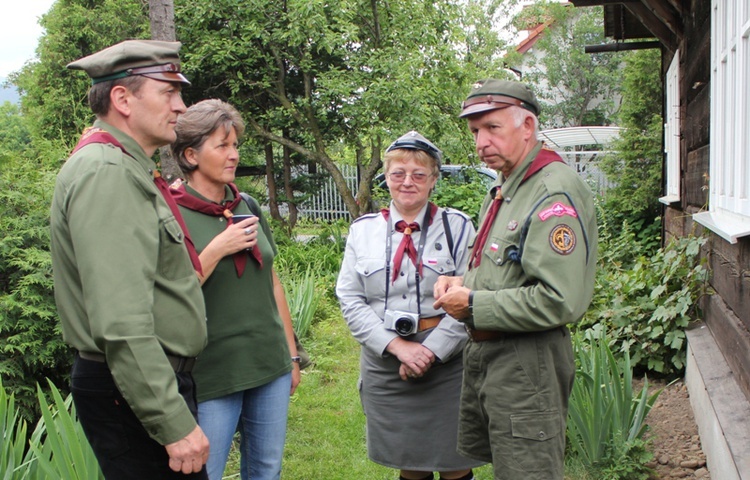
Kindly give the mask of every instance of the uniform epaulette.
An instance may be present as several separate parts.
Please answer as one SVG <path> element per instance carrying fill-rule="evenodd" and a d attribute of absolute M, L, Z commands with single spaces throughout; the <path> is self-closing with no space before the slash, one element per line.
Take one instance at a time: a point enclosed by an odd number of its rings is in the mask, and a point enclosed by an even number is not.
<path fill-rule="evenodd" d="M 446 214 L 451 215 L 457 215 L 461 217 L 465 220 L 471 220 L 471 219 L 467 214 L 462 211 L 448 207 L 444 208 Z"/>
<path fill-rule="evenodd" d="M 365 219 L 371 219 L 376 218 L 382 214 L 379 212 L 373 212 L 375 213 L 371 213 L 363 215 L 354 220 L 352 223 L 353 224 Z"/>

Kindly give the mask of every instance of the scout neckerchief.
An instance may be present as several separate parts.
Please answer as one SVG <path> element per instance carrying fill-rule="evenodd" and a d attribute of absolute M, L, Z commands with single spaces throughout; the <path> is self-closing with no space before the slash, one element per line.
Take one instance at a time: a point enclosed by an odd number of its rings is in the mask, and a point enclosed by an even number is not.
<path fill-rule="evenodd" d="M 421 232 L 418 249 L 414 249 L 413 241 L 410 235 L 415 231 L 420 231 L 419 223 L 413 222 L 408 224 L 403 220 L 396 222 L 396 230 L 404 234 L 395 254 L 393 262 L 394 268 L 393 278 L 389 282 L 390 272 L 390 261 L 392 249 L 392 235 L 393 227 L 389 209 L 382 209 L 381 213 L 387 222 L 386 239 L 386 247 L 385 266 L 386 270 L 385 289 L 385 309 L 387 309 L 388 296 L 390 283 L 394 283 L 399 274 L 404 252 L 408 255 L 415 267 L 415 280 L 417 292 L 417 303 L 418 313 L 421 317 L 420 279 L 422 272 L 422 264 L 421 259 L 425 244 L 428 230 L 437 211 L 437 206 L 430 202 L 424 216 L 423 223 L 424 227 Z"/>
<path fill-rule="evenodd" d="M 169 192 L 169 187 L 158 171 L 153 171 L 154 182 L 176 219 L 183 232 L 185 240 L 185 245 L 189 254 L 190 259 L 195 271 L 202 275 L 202 268 L 199 257 L 177 205 Z M 118 148 L 127 155 L 133 157 L 117 139 L 111 134 L 105 130 L 98 127 L 90 127 L 85 129 L 77 145 L 71 153 L 71 155 L 75 153 L 86 145 L 97 143 L 110 144 Z"/>
<path fill-rule="evenodd" d="M 171 190 L 173 196 L 178 204 L 193 211 L 197 211 L 204 214 L 219 217 L 224 216 L 227 220 L 226 228 L 233 224 L 233 211 L 242 200 L 236 185 L 230 182 L 228 186 L 234 197 L 233 201 L 228 201 L 223 204 L 219 204 L 203 200 L 188 193 L 185 188 L 184 184 L 177 188 Z M 233 255 L 234 262 L 238 277 L 243 275 L 247 260 L 247 256 L 246 251 L 241 250 Z M 251 253 L 261 269 L 263 265 L 261 253 L 257 244 L 251 248 Z"/>
<path fill-rule="evenodd" d="M 478 233 L 468 266 L 469 270 L 480 266 L 483 249 L 489 235 L 492 226 L 503 201 L 501 186 L 494 186 L 490 192 L 494 197 Z M 530 165 L 519 186 L 544 167 L 555 162 L 563 162 L 562 158 L 555 152 L 544 148 L 542 148 Z"/>

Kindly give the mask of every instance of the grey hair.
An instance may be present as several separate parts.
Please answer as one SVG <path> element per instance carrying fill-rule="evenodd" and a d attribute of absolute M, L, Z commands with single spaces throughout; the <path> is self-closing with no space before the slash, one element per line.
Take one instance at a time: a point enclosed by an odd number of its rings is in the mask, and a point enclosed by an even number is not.
<path fill-rule="evenodd" d="M 509 107 L 510 112 L 514 120 L 515 125 L 518 129 L 524 122 L 527 117 L 531 117 L 533 120 L 534 132 L 535 136 L 538 136 L 539 130 L 539 122 L 537 116 L 528 110 L 524 108 L 513 105 L 514 106 Z"/>
<path fill-rule="evenodd" d="M 186 112 L 179 116 L 175 129 L 177 139 L 171 146 L 172 153 L 183 174 L 188 174 L 198 167 L 189 163 L 185 156 L 185 151 L 189 148 L 200 150 L 207 138 L 211 136 L 218 128 L 223 127 L 228 135 L 231 128 L 235 129 L 238 138 L 242 137 L 245 130 L 245 125 L 239 113 L 232 105 L 217 99 L 208 99 L 197 103 L 188 108 Z"/>

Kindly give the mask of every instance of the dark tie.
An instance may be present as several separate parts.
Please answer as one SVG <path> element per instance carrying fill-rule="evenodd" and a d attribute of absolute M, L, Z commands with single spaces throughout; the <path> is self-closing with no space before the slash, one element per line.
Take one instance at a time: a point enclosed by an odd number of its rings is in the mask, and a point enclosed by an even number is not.
<path fill-rule="evenodd" d="M 419 231 L 420 227 L 418 223 L 414 222 L 408 224 L 403 220 L 401 220 L 396 223 L 395 227 L 396 231 L 404 234 L 394 256 L 394 270 L 392 278 L 392 283 L 395 281 L 399 273 L 404 253 L 406 253 L 416 268 L 417 264 L 417 251 L 411 237 L 412 232 Z"/>
<path fill-rule="evenodd" d="M 203 274 L 199 256 L 196 250 L 175 200 L 170 192 L 169 187 L 167 183 L 158 171 L 154 170 L 154 182 L 161 193 L 181 228 L 183 232 L 185 240 L 185 244 L 195 271 L 201 275 Z"/>
<path fill-rule="evenodd" d="M 243 274 L 247 259 L 246 255 L 242 254 L 242 252 L 239 252 L 234 255 L 234 260 L 236 269 L 239 277 Z M 262 270 L 263 264 L 261 253 L 257 243 L 249 250 L 252 255 L 258 263 L 259 266 Z M 231 211 L 225 210 L 224 214 L 228 219 L 228 226 L 234 223 L 233 219 L 233 215 Z M 260 224 L 257 226 L 260 227 Z"/>
<path fill-rule="evenodd" d="M 496 190 L 495 196 L 491 205 L 486 214 L 473 248 L 468 268 L 470 269 L 478 267 L 481 262 L 482 252 L 497 214 L 503 201 L 502 193 L 500 186 Z"/>

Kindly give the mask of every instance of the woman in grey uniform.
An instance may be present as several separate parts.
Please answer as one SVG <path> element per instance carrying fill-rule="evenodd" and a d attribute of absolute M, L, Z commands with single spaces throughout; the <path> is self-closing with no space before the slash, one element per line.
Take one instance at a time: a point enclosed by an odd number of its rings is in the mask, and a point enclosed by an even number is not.
<path fill-rule="evenodd" d="M 367 422 L 367 445 L 369 458 L 374 462 L 400 470 L 400 479 L 416 480 L 433 479 L 433 471 L 439 471 L 441 479 L 468 480 L 473 479 L 472 468 L 483 463 L 457 455 L 456 448 L 459 402 L 462 374 L 462 349 L 468 337 L 462 325 L 443 311 L 433 309 L 433 286 L 439 275 L 463 275 L 467 259 L 467 244 L 476 233 L 469 218 L 460 211 L 439 208 L 427 200 L 438 179 L 441 156 L 439 148 L 414 130 L 401 137 L 388 147 L 384 160 L 384 169 L 391 198 L 390 208 L 358 218 L 350 228 L 345 255 L 337 284 L 337 291 L 344 317 L 354 337 L 361 345 L 360 395 Z"/>

